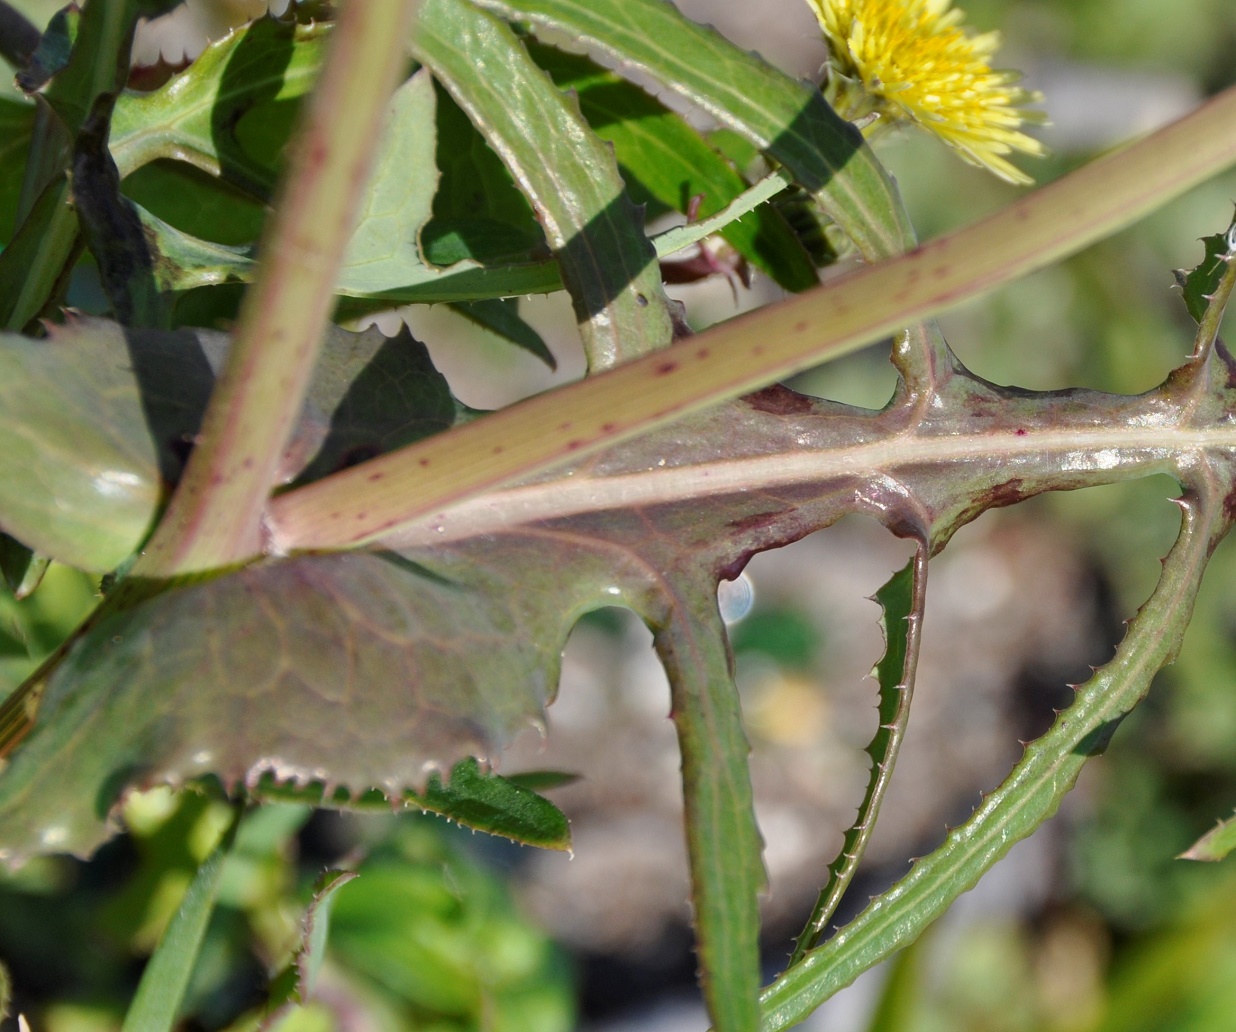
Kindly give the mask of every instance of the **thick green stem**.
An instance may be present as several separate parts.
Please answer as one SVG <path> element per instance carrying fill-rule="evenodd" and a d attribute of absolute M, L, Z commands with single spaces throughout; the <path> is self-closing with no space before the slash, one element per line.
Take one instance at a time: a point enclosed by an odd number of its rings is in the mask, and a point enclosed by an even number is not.
<path fill-rule="evenodd" d="M 146 577 L 166 577 L 228 565 L 262 551 L 262 515 L 289 436 L 297 418 L 334 301 L 333 285 L 367 181 L 387 101 L 405 65 L 406 34 L 412 6 L 408 0 L 350 4 L 342 9 L 322 75 L 294 141 L 283 187 L 261 247 L 263 259 L 257 279 L 242 307 L 228 359 L 205 414 L 201 437 L 166 515 L 133 572 Z"/>
<path fill-rule="evenodd" d="M 909 254 L 862 269 L 833 283 L 728 323 L 603 374 L 529 400 L 452 431 L 344 471 L 276 499 L 271 508 L 274 543 L 279 550 L 347 547 L 388 535 L 416 519 L 498 485 L 583 456 L 847 352 L 1049 264 L 1121 228 L 1236 161 L 1236 89 L 1228 90 L 1180 121 L 1028 195 L 987 219 L 928 243 Z"/>

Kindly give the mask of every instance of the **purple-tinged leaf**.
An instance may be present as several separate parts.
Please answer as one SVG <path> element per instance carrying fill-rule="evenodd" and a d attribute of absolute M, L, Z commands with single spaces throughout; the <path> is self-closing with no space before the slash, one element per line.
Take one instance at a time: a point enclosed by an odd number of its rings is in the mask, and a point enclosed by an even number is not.
<path fill-rule="evenodd" d="M 227 784 L 254 784 L 267 771 L 283 781 L 360 789 L 376 786 L 395 797 L 423 787 L 432 771 L 448 769 L 463 756 L 494 757 L 512 735 L 539 722 L 552 691 L 569 621 L 552 637 L 529 620 L 534 614 L 508 605 L 497 573 L 455 582 L 449 564 L 427 569 L 386 554 L 361 554 L 302 558 L 258 567 L 178 589 L 99 620 L 46 676 L 39 718 L 0 776 L 0 855 L 15 860 L 42 850 L 89 852 L 110 833 L 107 818 L 126 787 L 216 774 Z M 558 602 L 553 593 L 539 596 L 543 606 Z"/>

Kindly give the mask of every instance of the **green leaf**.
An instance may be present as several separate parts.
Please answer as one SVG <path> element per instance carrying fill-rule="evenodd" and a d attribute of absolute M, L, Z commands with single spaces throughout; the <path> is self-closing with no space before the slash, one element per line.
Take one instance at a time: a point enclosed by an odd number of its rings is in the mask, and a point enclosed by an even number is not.
<path fill-rule="evenodd" d="M 0 532 L 0 573 L 16 598 L 20 600 L 29 596 L 38 586 L 51 560 L 37 555 L 7 534 Z"/>
<path fill-rule="evenodd" d="M 1216 861 L 1224 859 L 1236 848 L 1236 816 L 1220 822 L 1212 829 L 1200 838 L 1187 850 L 1179 855 L 1180 859 L 1203 861 Z"/>
<path fill-rule="evenodd" d="M 111 3 L 86 3 L 79 16 L 71 11 L 63 11 L 52 20 L 37 53 L 36 64 L 20 84 L 29 92 L 38 91 L 65 124 L 71 136 L 76 136 L 90 115 L 99 96 L 119 93 L 128 78 L 130 44 L 137 21 L 150 5 L 138 0 L 116 0 Z"/>
<path fill-rule="evenodd" d="M 876 599 L 882 609 L 886 651 L 873 671 L 879 691 L 877 731 L 866 750 L 872 762 L 868 785 L 854 825 L 846 831 L 840 854 L 829 867 L 829 883 L 823 889 L 791 958 L 791 966 L 820 942 L 835 911 L 858 870 L 889 784 L 908 722 L 920 644 L 927 571 L 926 547 L 921 545 L 916 555 L 877 592 Z"/>
<path fill-rule="evenodd" d="M 519 316 L 517 300 L 513 299 L 489 299 L 473 302 L 451 304 L 454 310 L 479 326 L 505 339 L 540 359 L 551 369 L 557 369 L 557 361 L 539 334 Z"/>
<path fill-rule="evenodd" d="M 313 992 L 319 970 L 325 957 L 331 910 L 338 890 L 359 876 L 354 871 L 326 870 L 316 881 L 310 903 L 301 922 L 299 941 L 289 966 L 273 979 L 267 1015 L 259 1027 L 259 1032 L 276 1028 L 297 1005 L 307 1003 Z"/>
<path fill-rule="evenodd" d="M 439 174 L 435 163 L 435 93 L 428 72 L 420 70 L 396 91 L 390 103 L 383 140 L 376 157 L 370 187 L 340 271 L 337 291 L 351 295 L 381 295 L 400 288 L 444 278 L 450 271 L 428 266 L 421 257 L 419 234 L 432 215 Z M 477 269 L 476 262 L 467 262 L 462 268 Z"/>
<path fill-rule="evenodd" d="M 1203 238 L 1204 256 L 1201 262 L 1190 271 L 1177 270 L 1176 278 L 1189 313 L 1200 325 L 1209 307 L 1211 298 L 1215 292 L 1229 264 L 1229 260 L 1236 248 L 1232 245 L 1236 237 L 1236 218 L 1225 232 Z"/>
<path fill-rule="evenodd" d="M 1180 536 L 1165 561 L 1161 578 L 1152 595 L 1133 620 L 1114 658 L 1078 689 L 1073 704 L 1060 713 L 1049 732 L 1029 745 L 1004 782 L 933 852 L 916 861 L 910 872 L 834 936 L 780 976 L 762 995 L 764 1032 L 789 1028 L 864 971 L 911 942 L 1016 843 L 1054 814 L 1088 758 L 1102 752 L 1122 720 L 1147 692 L 1156 673 L 1174 659 L 1186 628 L 1208 556 L 1230 527 L 1222 497 L 1234 486 L 1231 464 L 1210 459 L 1197 475 L 1200 488 L 1182 499 L 1183 522 Z"/>
<path fill-rule="evenodd" d="M 5 244 L 11 239 L 16 228 L 15 222 L 22 185 L 24 169 L 29 149 L 35 116 L 35 106 L 0 94 L 0 244 Z"/>
<path fill-rule="evenodd" d="M 593 133 L 574 102 L 555 87 L 507 26 L 462 0 L 428 0 L 418 10 L 413 32 L 413 49 L 497 151 L 536 210 L 572 299 L 591 370 L 603 369 L 670 343 L 672 324 L 653 247 L 641 231 L 641 220 L 626 194 L 612 151 Z M 484 77 L 474 74 L 478 66 L 487 69 Z"/>
<path fill-rule="evenodd" d="M 0 430 L 7 445 L 0 452 L 0 523 L 24 545 L 83 569 L 105 572 L 114 568 L 132 553 L 150 525 L 161 498 L 158 449 L 147 426 L 125 335 L 116 325 L 85 318 L 51 330 L 47 340 L 35 340 L 10 334 L 0 336 Z M 193 343 L 191 334 L 168 337 L 169 343 Z M 191 380 L 181 386 L 185 403 L 190 404 Z M 203 404 L 209 380 L 197 396 Z"/>
<path fill-rule="evenodd" d="M 282 146 L 287 139 L 296 102 L 306 94 L 316 79 L 331 26 L 325 21 L 306 27 L 263 17 L 210 44 L 190 66 L 152 92 L 126 92 L 118 98 L 112 122 L 111 147 L 122 177 L 161 157 L 185 161 L 261 199 L 267 198 L 277 173 Z"/>
<path fill-rule="evenodd" d="M 134 999 L 126 1015 L 121 1032 L 169 1032 L 173 1027 L 205 936 L 207 924 L 213 909 L 224 864 L 234 842 L 242 811 L 238 809 L 218 845 L 200 866 L 181 903 L 144 971 Z"/>
<path fill-rule="evenodd" d="M 501 575 L 492 570 L 458 580 L 449 562 L 426 568 L 383 554 L 308 557 L 260 566 L 165 593 L 130 609 L 99 617 L 47 676 L 37 722 L 0 776 L 0 856 L 19 857 L 50 848 L 86 854 L 109 834 L 107 816 L 128 785 L 179 781 L 212 772 L 228 784 L 254 784 L 263 773 L 302 783 L 323 780 L 328 797 L 340 785 L 358 790 L 375 786 L 394 796 L 423 786 L 431 769 L 448 767 L 467 755 L 492 756 L 515 733 L 540 720 L 570 624 L 556 628 L 546 613 L 511 611 L 505 603 Z"/>
<path fill-rule="evenodd" d="M 158 159 L 144 165 L 127 175 L 122 184 L 123 193 L 141 209 L 174 226 L 176 230 L 219 244 L 235 247 L 252 244 L 260 235 L 266 213 L 266 206 L 248 194 L 188 163 L 166 159 Z"/>
<path fill-rule="evenodd" d="M 695 216 L 701 220 L 717 213 L 747 189 L 747 183 L 717 151 L 707 144 L 688 122 L 641 89 L 583 57 L 536 44 L 528 49 L 533 59 L 550 73 L 557 85 L 577 92 L 581 111 L 599 136 L 613 144 L 619 165 L 633 200 L 646 205 L 650 216 L 670 209 L 688 215 L 693 197 L 700 200 Z M 762 206 L 743 219 L 730 222 L 718 235 L 787 290 L 801 291 L 819 282 L 806 252 L 775 207 Z"/>
<path fill-rule="evenodd" d="M 524 262 L 549 255 L 549 246 L 530 203 L 516 185 L 505 165 L 452 97 L 435 82 L 437 143 L 436 161 L 442 175 L 433 202 L 433 218 L 422 233 L 422 245 L 429 260 L 438 265 L 445 265 L 469 257 L 488 266 Z"/>
<path fill-rule="evenodd" d="M 753 54 L 746 53 L 712 30 L 689 21 L 671 5 L 658 0 L 474 0 L 479 5 L 513 19 L 530 22 L 534 31 L 552 30 L 589 43 L 616 59 L 620 71 L 632 67 L 642 70 L 743 135 L 791 171 L 798 182 L 815 194 L 820 204 L 870 260 L 896 255 L 913 245 L 914 238 L 892 182 L 855 128 L 841 120 L 813 87 L 789 78 Z"/>
<path fill-rule="evenodd" d="M 68 275 L 80 249 L 77 217 L 70 204 L 70 188 L 67 175 L 62 172 L 54 177 L 40 193 L 31 210 L 0 254 L 0 325 L 9 330 L 21 330 L 36 318 L 55 295 Z"/>
<path fill-rule="evenodd" d="M 758 1027 L 759 951 L 759 894 L 766 885 L 761 856 L 762 842 L 756 823 L 747 757 L 750 750 L 743 727 L 737 692 L 733 684 L 731 659 L 716 601 L 716 583 L 693 583 L 681 569 L 671 618 L 655 630 L 655 648 L 670 678 L 673 714 L 681 750 L 685 816 L 701 984 L 711 1019 L 718 1032 L 746 1032 Z"/>
<path fill-rule="evenodd" d="M 398 801 L 407 806 L 434 813 L 474 830 L 500 836 L 527 845 L 563 851 L 570 850 L 570 834 L 567 819 L 553 803 L 537 794 L 538 790 L 555 787 L 564 782 L 552 779 L 542 782 L 524 775 L 505 777 L 484 771 L 473 757 L 456 763 L 446 783 L 437 773 L 431 773 L 424 789 L 405 791 Z M 350 811 L 390 813 L 393 800 L 378 789 L 353 794 L 341 789 L 327 794 L 321 785 L 298 787 L 263 777 L 250 792 L 251 797 L 264 801 L 300 802 Z"/>
<path fill-rule="evenodd" d="M 80 318 L 53 329 L 45 341 L 0 334 L 0 431 L 8 444 L 0 452 L 0 525 L 27 547 L 85 570 L 107 573 L 134 553 L 154 520 L 168 487 L 177 482 L 228 344 L 225 335 L 202 330 L 166 332 L 127 330 L 104 320 Z M 454 424 L 457 412 L 444 379 L 433 368 L 423 347 L 405 332 L 389 340 L 376 330 L 354 335 L 334 327 L 280 472 L 284 478 L 308 480 L 435 433 Z"/>

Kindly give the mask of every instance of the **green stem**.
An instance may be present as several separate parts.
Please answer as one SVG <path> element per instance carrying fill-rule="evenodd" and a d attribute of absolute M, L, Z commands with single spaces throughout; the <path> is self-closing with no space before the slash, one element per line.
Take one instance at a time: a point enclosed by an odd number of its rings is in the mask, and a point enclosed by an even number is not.
<path fill-rule="evenodd" d="M 1236 162 L 1236 89 L 1229 89 L 1181 120 L 1016 201 L 993 216 L 929 243 L 906 255 L 863 268 L 831 284 L 729 322 L 616 369 L 520 403 L 449 432 L 354 467 L 276 498 L 270 511 L 275 550 L 347 547 L 378 539 L 415 520 L 501 484 L 586 455 L 847 352 L 1056 261 L 1121 228 Z"/>
<path fill-rule="evenodd" d="M 264 257 L 255 283 L 245 298 L 226 363 L 205 414 L 201 437 L 166 515 L 133 572 L 145 577 L 166 577 L 228 565 L 261 551 L 261 518 L 288 438 L 297 419 L 333 304 L 333 284 L 362 199 L 388 99 L 405 65 L 405 44 L 412 3 L 354 3 L 343 6 L 322 73 L 294 142 L 280 197 L 260 248 Z"/>

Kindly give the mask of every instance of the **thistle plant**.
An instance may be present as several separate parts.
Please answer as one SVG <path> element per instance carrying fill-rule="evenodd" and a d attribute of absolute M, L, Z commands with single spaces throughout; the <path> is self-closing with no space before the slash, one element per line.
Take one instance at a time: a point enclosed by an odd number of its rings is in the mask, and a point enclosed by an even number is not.
<path fill-rule="evenodd" d="M 1218 215 L 1205 262 L 1182 278 L 1196 333 L 1190 360 L 1143 396 L 999 388 L 966 370 L 931 317 L 1074 252 L 1236 163 L 1236 92 L 1221 93 L 1178 122 L 1016 200 L 993 216 L 920 246 L 893 181 L 850 118 L 916 122 L 1004 180 L 1027 181 L 1006 155 L 1041 151 L 1020 128 L 1035 97 L 989 66 L 996 37 L 968 35 L 946 0 L 811 0 L 833 53 L 826 97 L 656 0 L 437 0 L 342 4 L 336 21 L 298 10 L 241 27 L 151 92 L 125 88 L 135 22 L 167 4 L 92 0 L 37 33 L 4 7 L 6 52 L 31 100 L 3 102 L 20 144 L 2 153 L 21 183 L 0 265 L 0 521 L 6 577 L 28 595 L 50 560 L 104 577 L 101 603 L 0 705 L 0 857 L 14 865 L 47 853 L 91 854 L 137 811 L 135 790 L 169 784 L 229 800 L 211 851 L 149 965 L 125 1028 L 172 1027 L 231 851 L 270 801 L 344 809 L 423 808 L 536 846 L 569 847 L 566 817 L 526 784 L 490 771 L 513 735 L 546 722 L 566 636 L 583 613 L 620 604 L 645 621 L 672 684 L 702 992 L 719 1032 L 786 1029 L 859 974 L 908 944 L 1014 845 L 1044 822 L 1179 647 L 1207 560 L 1232 523 L 1234 362 L 1218 333 L 1236 275 L 1233 234 Z M 909 720 L 930 560 L 983 512 L 1037 495 L 1165 473 L 1180 483 L 1181 531 L 1156 587 L 1115 653 L 966 821 L 842 929 L 828 927 L 861 862 Z M 760 988 L 758 901 L 764 880 L 744 730 L 716 588 L 756 554 L 797 540 L 858 511 L 915 544 L 915 557 L 878 592 L 888 649 L 876 668 L 880 718 L 865 797 L 785 971 Z M 485 415 L 462 406 L 412 335 L 349 330 L 355 318 L 407 302 L 447 304 L 539 357 L 547 350 L 508 298 L 561 289 L 568 294 L 589 371 L 583 381 Z M 715 233 L 793 297 L 694 335 L 663 291 L 659 261 Z M 778 384 L 792 374 L 890 335 L 898 388 L 878 412 L 806 396 Z M 327 910 L 348 876 L 321 882 L 270 1011 L 284 1016 L 310 996 Z M 790 185 L 844 238 L 853 268 L 825 284 L 776 196 Z M 198 226 L 129 196 L 143 169 L 169 194 L 183 188 L 229 212 L 221 227 Z M 706 135 L 624 77 L 633 69 L 715 118 L 727 132 Z M 78 314 L 70 285 L 88 251 L 107 310 Z M 650 238 L 636 201 L 694 221 Z M 260 243 L 220 237 L 246 219 L 261 224 Z M 1227 826 L 1197 849 L 1218 856 L 1231 845 Z M 590 58 L 552 47 L 564 35 L 587 44 Z"/>

